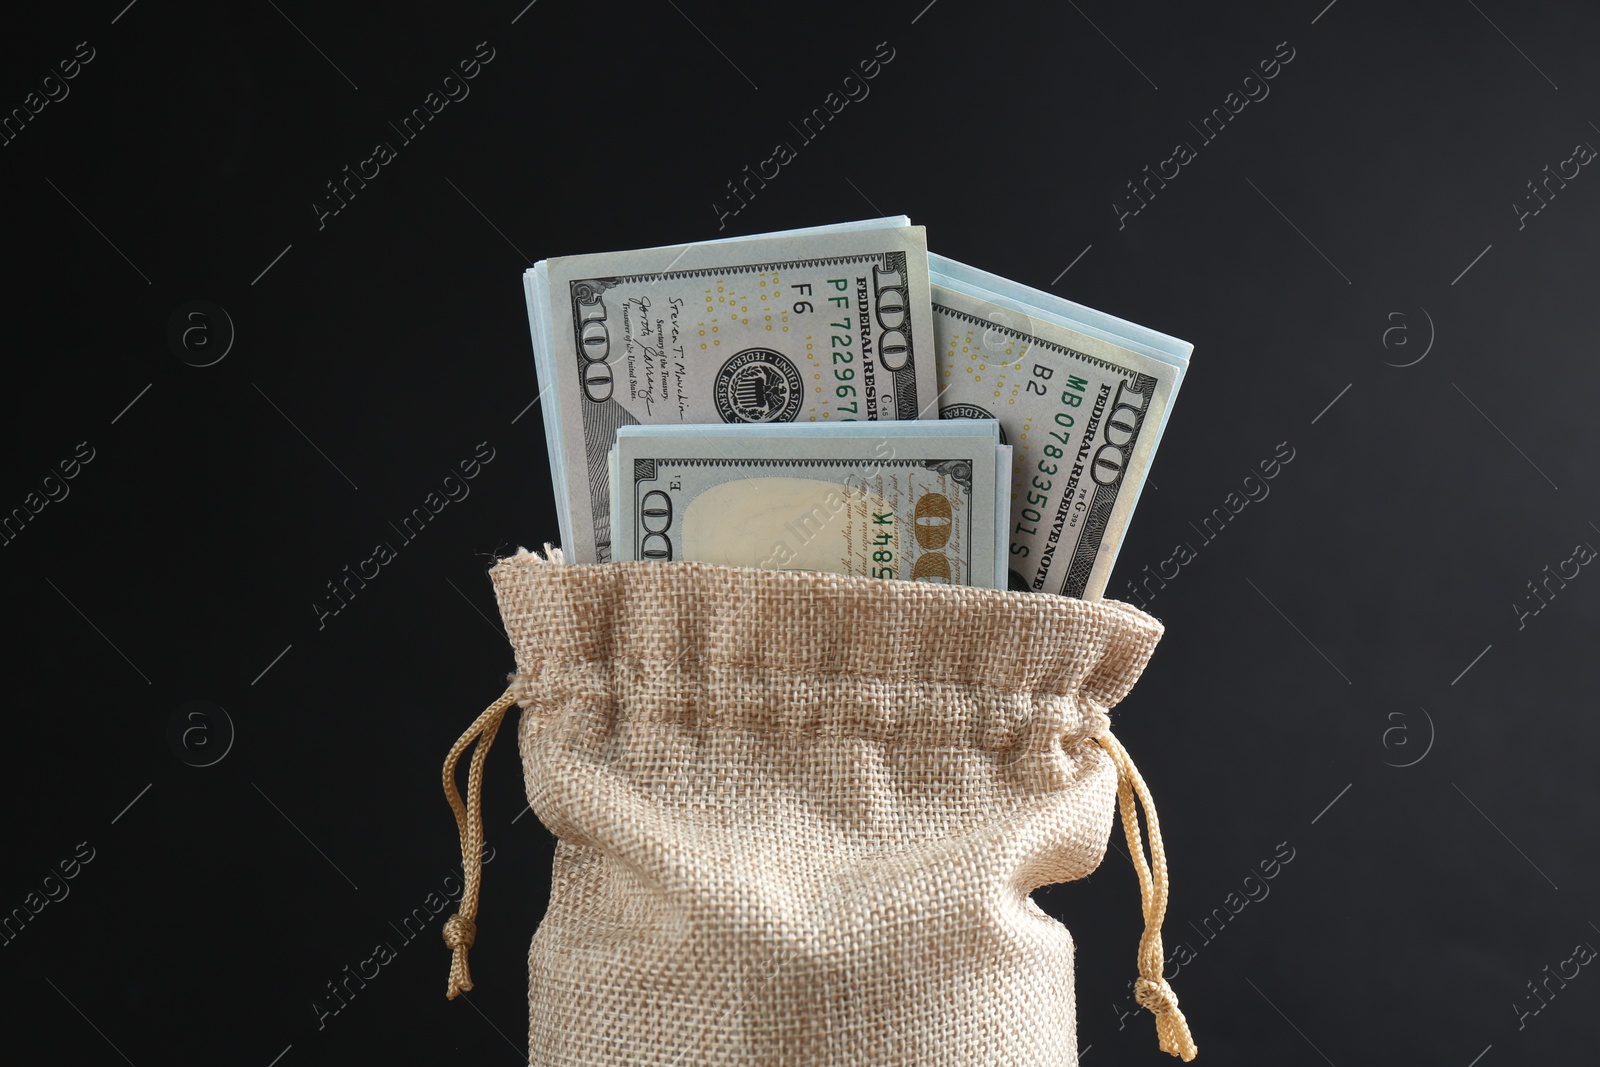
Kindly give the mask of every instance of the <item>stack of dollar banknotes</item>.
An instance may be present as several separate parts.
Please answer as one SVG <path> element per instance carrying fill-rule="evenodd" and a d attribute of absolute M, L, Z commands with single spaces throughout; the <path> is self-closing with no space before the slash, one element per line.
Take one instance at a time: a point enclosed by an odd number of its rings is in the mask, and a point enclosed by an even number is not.
<path fill-rule="evenodd" d="M 1097 600 L 1102 595 L 1186 369 L 1192 344 L 927 252 L 925 230 L 902 216 L 716 241 L 540 261 L 524 277 L 563 547 L 574 562 L 687 560 L 1031 591 Z"/>

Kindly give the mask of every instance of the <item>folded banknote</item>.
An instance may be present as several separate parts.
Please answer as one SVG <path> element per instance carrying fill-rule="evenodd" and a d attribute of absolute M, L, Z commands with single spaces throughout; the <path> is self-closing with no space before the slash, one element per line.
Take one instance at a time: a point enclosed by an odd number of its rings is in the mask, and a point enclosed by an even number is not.
<path fill-rule="evenodd" d="M 1009 587 L 1096 600 L 1102 596 L 1193 349 L 1189 343 L 934 254 L 930 256 L 940 389 L 938 405 L 943 419 L 996 418 L 1014 452 L 1009 540 Z"/>
<path fill-rule="evenodd" d="M 693 560 L 748 567 L 819 570 L 852 575 L 998 588 L 1004 587 L 1011 449 L 999 443 L 999 427 L 993 420 L 838 424 L 626 426 L 618 431 L 610 465 L 613 558 L 620 560 Z"/>
<path fill-rule="evenodd" d="M 683 245 L 550 259 L 527 270 L 524 280 L 563 544 L 577 563 L 612 560 L 608 456 L 620 427 L 635 425 L 727 423 L 750 424 L 931 419 L 936 417 L 932 319 L 924 230 L 899 217 Z"/>

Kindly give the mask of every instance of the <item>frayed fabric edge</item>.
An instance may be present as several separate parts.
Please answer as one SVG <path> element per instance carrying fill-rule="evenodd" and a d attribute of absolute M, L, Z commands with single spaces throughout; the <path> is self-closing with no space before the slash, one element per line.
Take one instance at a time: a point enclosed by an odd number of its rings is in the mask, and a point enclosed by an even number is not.
<path fill-rule="evenodd" d="M 520 545 L 515 555 L 501 560 L 502 563 L 513 562 L 531 562 L 550 565 L 562 565 L 566 563 L 562 549 L 547 542 L 544 546 L 543 556 Z"/>

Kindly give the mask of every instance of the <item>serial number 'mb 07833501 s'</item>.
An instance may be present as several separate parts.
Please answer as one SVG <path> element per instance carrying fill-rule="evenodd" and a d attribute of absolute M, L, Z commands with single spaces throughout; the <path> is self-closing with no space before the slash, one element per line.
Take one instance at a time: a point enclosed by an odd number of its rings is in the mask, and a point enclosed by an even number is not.
<path fill-rule="evenodd" d="M 1023 538 L 1038 538 L 1045 514 L 1037 508 L 1049 506 L 1057 475 L 1065 476 L 1036 566 L 1033 588 L 1041 590 L 1051 560 L 1064 534 L 1079 533 L 1069 576 L 1077 569 L 1086 578 L 1106 528 L 1118 491 L 1126 474 L 1149 406 L 1155 379 L 1145 376 L 1116 382 L 1115 398 L 1107 412 L 1111 384 L 1102 381 L 1075 446 L 1071 432 L 1082 414 L 1068 409 L 1082 407 L 1087 380 L 1078 376 L 1069 376 L 1058 400 L 1063 407 L 1054 413 L 1030 481 L 1024 488 L 1026 503 L 1020 510 L 1013 535 Z M 1014 557 L 1026 558 L 1032 552 L 1028 543 L 1014 540 L 1010 551 Z M 1049 368 L 1034 364 L 1035 373 Z"/>

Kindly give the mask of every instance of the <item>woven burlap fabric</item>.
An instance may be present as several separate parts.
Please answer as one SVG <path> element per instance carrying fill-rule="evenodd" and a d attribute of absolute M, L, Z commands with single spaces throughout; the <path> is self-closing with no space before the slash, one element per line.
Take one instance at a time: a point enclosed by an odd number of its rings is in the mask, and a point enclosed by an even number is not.
<path fill-rule="evenodd" d="M 490 571 L 518 668 L 510 689 L 524 710 L 518 732 L 530 806 L 558 839 L 548 910 L 530 946 L 530 1063 L 537 1065 L 762 1065 L 768 1067 L 1059 1065 L 1076 1063 L 1072 937 L 1029 898 L 1035 887 L 1081 878 L 1100 864 L 1113 818 L 1118 772 L 1094 740 L 1144 667 L 1162 631 L 1157 621 L 1125 604 L 800 572 L 746 570 L 694 563 L 558 564 L 523 551 Z"/>

